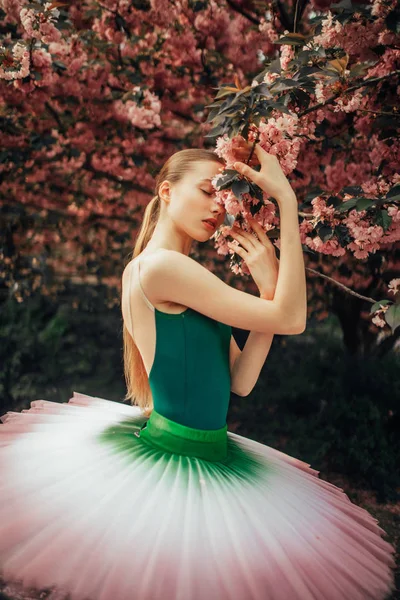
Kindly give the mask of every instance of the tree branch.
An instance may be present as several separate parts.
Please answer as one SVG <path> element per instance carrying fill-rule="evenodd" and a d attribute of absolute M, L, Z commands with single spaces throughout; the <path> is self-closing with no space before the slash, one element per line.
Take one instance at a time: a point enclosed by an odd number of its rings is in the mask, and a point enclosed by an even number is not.
<path fill-rule="evenodd" d="M 254 24 L 259 26 L 260 22 L 257 18 L 250 14 L 241 7 L 236 4 L 233 0 L 226 0 L 228 5 L 235 11 L 237 12 L 252 22 Z"/>
<path fill-rule="evenodd" d="M 358 83 L 351 86 L 345 90 L 347 93 L 365 86 L 369 85 L 373 85 L 377 83 L 394 75 L 400 75 L 400 70 L 397 70 L 380 77 L 375 77 Z M 316 110 L 322 107 L 332 103 L 336 98 L 342 94 L 343 90 L 340 90 L 325 101 L 321 102 L 310 107 L 306 109 L 301 113 L 298 113 L 298 118 L 300 118 L 307 114 Z"/>
<path fill-rule="evenodd" d="M 343 284 L 326 275 L 315 270 L 309 267 L 304 268 L 310 272 L 316 275 L 329 281 L 348 293 L 360 299 L 368 302 L 373 304 L 377 302 L 375 299 L 362 295 L 352 290 Z"/>

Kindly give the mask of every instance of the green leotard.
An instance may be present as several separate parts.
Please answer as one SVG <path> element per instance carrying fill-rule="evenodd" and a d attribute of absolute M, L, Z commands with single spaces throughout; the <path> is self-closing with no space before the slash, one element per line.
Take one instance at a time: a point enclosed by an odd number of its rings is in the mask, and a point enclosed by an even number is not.
<path fill-rule="evenodd" d="M 190 308 L 178 314 L 166 313 L 155 308 L 146 297 L 140 282 L 140 256 L 137 261 L 140 288 L 147 305 L 154 311 L 156 332 L 156 345 L 154 361 L 149 376 L 149 383 L 152 393 L 155 411 L 169 419 L 186 426 L 204 430 L 217 429 L 225 426 L 230 397 L 231 380 L 229 362 L 229 351 L 231 335 L 231 326 L 224 324 Z"/>

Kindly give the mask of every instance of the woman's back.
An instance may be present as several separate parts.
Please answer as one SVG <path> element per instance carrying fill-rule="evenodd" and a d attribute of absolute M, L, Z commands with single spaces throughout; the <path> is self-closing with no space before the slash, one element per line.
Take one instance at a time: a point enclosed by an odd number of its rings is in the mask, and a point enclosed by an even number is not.
<path fill-rule="evenodd" d="M 229 352 L 231 333 L 231 326 L 219 322 L 191 308 L 187 308 L 179 313 L 172 313 L 160 310 L 149 301 L 142 287 L 140 278 L 141 256 L 137 256 L 131 263 L 124 274 L 124 284 L 122 310 L 125 323 L 135 341 L 140 352 L 149 377 L 149 383 L 153 398 L 154 409 L 160 414 L 180 424 L 199 429 L 218 429 L 226 425 L 226 417 L 229 404 L 231 383 L 229 361 Z"/>

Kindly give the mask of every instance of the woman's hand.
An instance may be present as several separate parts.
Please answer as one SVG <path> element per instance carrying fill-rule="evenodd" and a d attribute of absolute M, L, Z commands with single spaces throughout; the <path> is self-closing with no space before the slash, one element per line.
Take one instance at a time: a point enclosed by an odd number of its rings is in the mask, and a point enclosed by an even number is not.
<path fill-rule="evenodd" d="M 262 169 L 259 172 L 242 162 L 235 162 L 233 166 L 238 172 L 251 180 L 258 185 L 261 189 L 278 201 L 288 198 L 292 198 L 296 200 L 295 192 L 284 174 L 276 156 L 268 153 L 258 144 L 255 145 L 255 151 Z M 244 149 L 241 149 L 241 155 Z"/>
<path fill-rule="evenodd" d="M 248 267 L 253 278 L 260 291 L 260 296 L 266 299 L 273 299 L 275 292 L 279 269 L 279 261 L 275 253 L 275 249 L 262 227 L 254 218 L 248 219 L 253 231 L 257 234 L 256 238 L 252 233 L 236 228 L 232 228 L 229 234 L 241 245 L 237 245 L 232 242 L 227 242 L 230 249 L 242 257 Z"/>

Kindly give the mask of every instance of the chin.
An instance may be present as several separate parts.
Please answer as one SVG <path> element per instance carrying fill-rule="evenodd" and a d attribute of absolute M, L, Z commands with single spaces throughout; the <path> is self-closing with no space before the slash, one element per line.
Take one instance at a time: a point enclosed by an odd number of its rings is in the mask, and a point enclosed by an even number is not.
<path fill-rule="evenodd" d="M 212 231 L 214 232 L 209 231 L 211 232 L 205 232 L 204 236 L 202 236 L 202 240 L 205 241 L 209 240 L 214 234 L 216 230 Z"/>
<path fill-rule="evenodd" d="M 206 235 L 200 236 L 193 236 L 193 239 L 197 241 L 198 242 L 203 243 L 209 240 L 211 236 L 211 234 L 208 234 L 208 236 L 206 232 Z"/>

